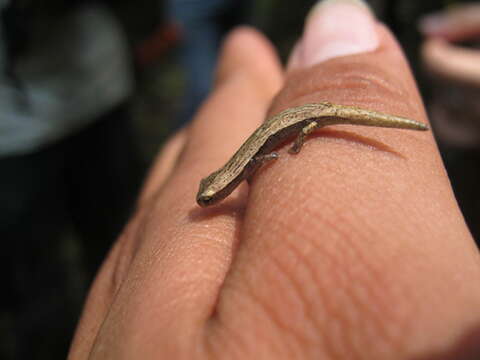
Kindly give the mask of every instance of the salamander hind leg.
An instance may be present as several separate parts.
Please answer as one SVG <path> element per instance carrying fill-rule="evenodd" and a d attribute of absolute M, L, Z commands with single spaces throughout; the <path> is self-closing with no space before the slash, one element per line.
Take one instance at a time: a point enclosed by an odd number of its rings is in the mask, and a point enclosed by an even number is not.
<path fill-rule="evenodd" d="M 305 141 L 305 137 L 319 127 L 319 124 L 315 121 L 313 121 L 304 127 L 302 129 L 299 133 L 294 143 L 288 152 L 291 154 L 295 154 L 299 153 Z"/>

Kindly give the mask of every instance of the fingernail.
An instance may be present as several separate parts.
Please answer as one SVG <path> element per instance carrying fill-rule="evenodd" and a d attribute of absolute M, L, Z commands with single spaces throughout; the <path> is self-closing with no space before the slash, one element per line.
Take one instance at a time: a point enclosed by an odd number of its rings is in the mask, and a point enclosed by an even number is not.
<path fill-rule="evenodd" d="M 419 28 L 422 33 L 426 34 L 430 34 L 434 35 L 435 34 L 440 33 L 448 27 L 449 22 L 447 17 L 440 14 L 431 14 L 427 15 L 420 19 L 419 24 Z"/>
<path fill-rule="evenodd" d="M 367 4 L 361 0 L 322 0 L 315 5 L 308 15 L 302 39 L 290 62 L 293 67 L 310 66 L 332 58 L 366 52 L 375 50 L 380 43 L 376 29 L 376 19 Z"/>

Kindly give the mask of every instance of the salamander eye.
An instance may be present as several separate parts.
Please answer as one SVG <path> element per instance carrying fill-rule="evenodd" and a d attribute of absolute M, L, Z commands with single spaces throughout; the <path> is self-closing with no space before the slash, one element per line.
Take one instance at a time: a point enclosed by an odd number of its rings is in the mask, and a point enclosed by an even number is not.
<path fill-rule="evenodd" d="M 205 207 L 211 205 L 213 202 L 213 198 L 214 197 L 210 196 L 203 195 L 198 198 L 197 201 L 200 206 Z"/>

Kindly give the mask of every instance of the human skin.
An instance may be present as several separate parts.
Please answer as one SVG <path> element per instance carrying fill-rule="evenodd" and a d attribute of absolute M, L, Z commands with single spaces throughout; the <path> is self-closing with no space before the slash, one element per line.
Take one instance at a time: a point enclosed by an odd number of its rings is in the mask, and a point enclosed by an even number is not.
<path fill-rule="evenodd" d="M 170 139 L 158 156 L 142 192 L 135 214 L 105 261 L 90 292 L 68 359 L 406 359 L 413 360 L 480 358 L 480 264 L 478 252 L 458 208 L 431 133 L 363 127 L 331 126 L 311 136 L 298 156 L 287 154 L 288 146 L 279 148 L 280 158 L 257 171 L 250 185 L 242 184 L 229 198 L 213 208 L 200 209 L 194 202 L 199 180 L 222 165 L 264 118 L 292 106 L 323 101 L 361 107 L 427 122 L 425 111 L 406 61 L 394 38 L 385 27 L 369 17 L 378 39 L 362 40 L 367 53 L 346 45 L 341 49 L 328 49 L 329 43 L 340 44 L 357 19 L 339 19 L 337 32 L 322 37 L 325 14 L 310 17 L 303 37 L 292 56 L 287 71 L 283 70 L 272 46 L 260 33 L 248 28 L 237 29 L 227 38 L 220 58 L 215 89 L 189 126 Z"/>
<path fill-rule="evenodd" d="M 480 4 L 472 4 L 474 3 L 455 7 L 448 11 L 428 15 L 421 20 L 419 26 L 425 38 L 421 51 L 423 60 L 428 70 L 445 78 L 479 87 L 480 83 L 480 50 L 478 49 L 455 45 L 455 42 L 470 40 L 480 39 Z"/>

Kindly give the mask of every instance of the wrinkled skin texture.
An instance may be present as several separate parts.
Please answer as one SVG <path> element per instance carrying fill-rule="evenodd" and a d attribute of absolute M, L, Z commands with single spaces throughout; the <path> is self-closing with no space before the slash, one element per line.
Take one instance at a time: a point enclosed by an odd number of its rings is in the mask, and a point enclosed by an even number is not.
<path fill-rule="evenodd" d="M 388 30 L 377 24 L 381 44 L 375 51 L 331 59 L 307 68 L 293 60 L 284 72 L 271 45 L 259 34 L 248 28 L 237 29 L 226 41 L 219 64 L 216 88 L 188 128 L 175 135 L 159 154 L 130 223 L 109 254 L 91 290 L 70 353 L 70 359 L 396 359 L 423 360 L 480 358 L 480 264 L 477 250 L 457 206 L 431 133 L 360 127 L 331 127 L 312 135 L 298 155 L 288 155 L 288 145 L 279 148 L 280 158 L 257 171 L 250 186 L 242 184 L 231 196 L 217 206 L 202 209 L 194 202 L 199 180 L 222 165 L 266 116 L 303 103 L 329 101 L 403 116 L 424 122 L 428 121 L 414 81 L 399 47 Z"/>

